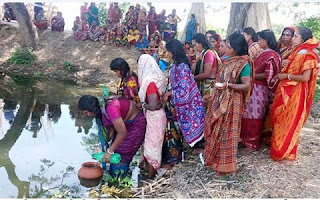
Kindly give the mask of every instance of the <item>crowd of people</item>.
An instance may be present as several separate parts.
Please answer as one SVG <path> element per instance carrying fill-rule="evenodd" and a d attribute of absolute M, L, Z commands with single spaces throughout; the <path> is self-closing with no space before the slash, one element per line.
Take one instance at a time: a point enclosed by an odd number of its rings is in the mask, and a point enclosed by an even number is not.
<path fill-rule="evenodd" d="M 140 163 L 140 168 L 148 170 L 150 178 L 154 177 L 160 167 L 170 167 L 181 161 L 183 140 L 192 148 L 194 153 L 203 152 L 205 165 L 212 167 L 217 178 L 237 171 L 236 161 L 238 148 L 243 148 L 248 152 L 258 150 L 262 143 L 269 145 L 271 158 L 276 161 L 287 162 L 296 160 L 300 132 L 309 114 L 315 90 L 319 67 L 318 55 L 313 50 L 318 47 L 319 43 L 312 33 L 310 29 L 302 27 L 286 27 L 277 42 L 273 31 L 268 29 L 256 33 L 253 28 L 247 27 L 230 35 L 224 40 L 213 30 L 207 31 L 206 34 L 198 33 L 193 36 L 190 42 L 183 44 L 175 39 L 170 40 L 161 47 L 166 52 L 169 66 L 162 69 L 156 59 L 149 54 L 145 53 L 138 58 L 138 67 L 137 74 L 131 70 L 127 62 L 120 57 L 111 62 L 110 68 L 120 79 L 116 96 L 108 99 L 102 107 L 96 97 L 88 95 L 83 96 L 79 99 L 78 108 L 88 115 L 102 120 L 104 126 L 108 128 L 112 142 L 104 158 L 109 163 L 110 156 L 115 152 L 120 153 L 124 158 L 120 164 L 111 164 L 110 170 L 122 169 L 126 171 L 134 155 L 142 144 L 142 157 Z"/>

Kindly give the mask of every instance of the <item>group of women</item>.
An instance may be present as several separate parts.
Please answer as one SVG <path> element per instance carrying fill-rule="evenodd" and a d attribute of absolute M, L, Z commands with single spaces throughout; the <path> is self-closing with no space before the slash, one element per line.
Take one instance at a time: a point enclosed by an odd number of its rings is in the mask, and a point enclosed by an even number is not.
<path fill-rule="evenodd" d="M 56 32 L 63 32 L 64 30 L 65 22 L 61 12 L 57 12 L 57 15 L 53 17 L 52 16 L 51 23 L 51 31 Z M 36 16 L 34 21 L 33 22 L 36 27 L 40 30 L 46 30 L 48 27 L 49 23 L 47 19 L 44 14 L 44 10 L 41 10 Z"/>
<path fill-rule="evenodd" d="M 198 54 L 196 62 L 191 65 L 183 45 L 177 40 L 171 40 L 165 46 L 169 57 L 172 61 L 168 77 L 168 81 L 153 58 L 145 53 L 138 58 L 138 75 L 131 71 L 127 63 L 121 58 L 115 59 L 110 66 L 120 79 L 116 97 L 107 100 L 104 108 L 100 109 L 98 98 L 86 95 L 80 98 L 78 105 L 79 109 L 84 111 L 90 116 L 94 116 L 102 119 L 104 126 L 108 127 L 110 135 L 113 141 L 105 156 L 105 160 L 109 161 L 111 155 L 115 152 L 121 153 L 123 159 L 119 166 L 112 165 L 111 170 L 118 169 L 124 165 L 126 170 L 139 147 L 143 142 L 141 165 L 142 169 L 146 163 L 150 178 L 154 176 L 161 165 L 178 163 L 181 158 L 182 144 L 182 137 L 190 147 L 202 148 L 199 144 L 204 143 L 205 165 L 212 167 L 217 172 L 215 176 L 219 177 L 236 171 L 236 157 L 239 143 L 248 148 L 255 150 L 259 149 L 262 138 L 269 137 L 262 132 L 270 132 L 271 142 L 270 149 L 271 157 L 275 160 L 295 160 L 300 132 L 309 114 L 315 89 L 318 70 L 318 55 L 313 51 L 319 44 L 318 40 L 314 38 L 310 29 L 301 27 L 293 28 L 285 28 L 278 43 L 272 30 L 264 30 L 256 34 L 250 26 L 239 33 L 233 33 L 222 42 L 213 30 L 204 34 L 198 33 L 192 38 L 192 42 Z M 217 51 L 217 40 L 220 40 L 220 47 Z"/>

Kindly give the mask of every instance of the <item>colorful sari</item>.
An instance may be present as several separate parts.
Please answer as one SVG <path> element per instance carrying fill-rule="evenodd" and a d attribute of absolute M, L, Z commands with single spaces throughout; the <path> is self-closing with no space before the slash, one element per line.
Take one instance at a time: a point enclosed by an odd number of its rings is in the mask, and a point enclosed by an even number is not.
<path fill-rule="evenodd" d="M 187 42 L 191 42 L 191 41 L 193 37 L 196 33 L 197 27 L 197 23 L 196 18 L 195 20 L 194 18 L 190 20 L 187 25 L 186 32 L 186 37 L 185 41 Z"/>
<path fill-rule="evenodd" d="M 287 45 L 286 45 L 281 42 L 282 40 L 282 36 L 281 36 L 278 42 L 279 49 L 279 53 L 282 61 L 283 60 L 284 60 L 288 58 L 291 53 L 293 49 L 292 42 L 291 42 Z M 290 29 L 292 31 L 292 35 L 294 34 L 295 30 L 295 28 L 291 27 L 288 27 L 284 28 L 284 29 L 282 33 L 287 29 Z"/>
<path fill-rule="evenodd" d="M 89 26 L 91 26 L 93 21 L 96 21 L 99 26 L 99 19 L 94 17 L 97 16 L 98 16 L 99 10 L 95 5 L 94 7 L 92 6 L 89 7 L 89 11 L 88 20 Z"/>
<path fill-rule="evenodd" d="M 138 78 L 136 74 L 133 72 L 129 71 L 124 78 L 120 79 L 119 83 L 118 81 L 117 96 L 122 96 L 130 100 L 134 100 L 135 102 L 139 102 L 139 98 L 138 94 L 139 88 Z"/>
<path fill-rule="evenodd" d="M 203 138 L 204 121 L 205 113 L 205 106 L 200 93 L 194 80 L 190 69 L 188 65 L 182 63 L 178 65 L 173 64 L 170 71 L 170 78 L 172 86 L 172 102 L 174 106 L 175 110 L 176 117 L 180 128 L 186 142 L 192 147 L 199 141 Z"/>
<path fill-rule="evenodd" d="M 75 40 L 83 40 L 83 41 L 88 39 L 88 35 L 89 29 L 88 23 L 85 21 L 83 22 L 82 23 L 82 28 L 79 30 L 75 32 L 74 36 Z"/>
<path fill-rule="evenodd" d="M 254 149 L 259 149 L 260 145 L 261 138 L 265 120 L 268 111 L 269 101 L 270 97 L 272 97 L 277 85 L 278 81 L 277 75 L 280 71 L 280 67 L 281 63 L 280 57 L 277 52 L 270 49 L 266 49 L 256 59 L 254 63 L 255 74 L 265 73 L 267 79 L 261 80 L 254 80 L 253 91 L 247 108 L 243 115 L 241 127 L 241 134 L 242 144 L 247 147 Z"/>
<path fill-rule="evenodd" d="M 44 16 L 39 13 L 36 17 L 36 21 L 35 19 L 34 24 L 39 30 L 46 30 L 48 27 L 48 20 L 44 17 L 46 16 Z"/>
<path fill-rule="evenodd" d="M 248 51 L 249 55 L 254 62 L 255 60 L 263 50 L 259 45 L 257 42 L 254 42 L 250 45 L 249 46 Z"/>
<path fill-rule="evenodd" d="M 152 35 L 155 31 L 156 29 L 157 31 L 157 14 L 154 12 L 150 12 L 148 15 L 148 23 L 149 21 L 148 26 L 149 30 L 148 35 Z"/>
<path fill-rule="evenodd" d="M 161 164 L 162 148 L 165 132 L 166 128 L 167 120 L 165 112 L 163 108 L 159 110 L 152 111 L 144 109 L 144 111 L 147 123 L 144 143 L 143 150 L 142 154 L 147 161 L 155 170 L 159 169 Z M 151 83 L 154 83 L 156 86 L 158 95 L 162 96 L 165 91 L 165 78 L 163 74 L 153 57 L 147 54 L 144 54 L 140 56 L 138 63 L 138 78 L 140 86 L 139 93 L 139 98 L 141 102 L 145 102 L 147 99 L 147 91 Z"/>
<path fill-rule="evenodd" d="M 216 67 L 218 72 L 219 68 L 219 67 L 222 63 L 219 57 L 217 52 L 213 49 L 209 49 L 207 50 L 202 52 L 200 60 L 196 63 L 196 67 L 195 71 L 194 76 L 201 74 L 204 72 L 204 67 L 207 53 L 210 51 L 214 52 L 213 53 L 213 56 L 215 56 L 212 67 L 212 69 Z M 197 81 L 197 85 L 202 96 L 203 96 L 210 91 L 210 87 L 211 89 L 213 85 L 215 81 L 216 80 L 208 78 L 203 80 Z"/>
<path fill-rule="evenodd" d="M 273 127 L 273 130 L 271 142 L 271 148 L 270 152 L 271 156 L 274 160 L 280 160 L 285 159 L 292 160 L 296 160 L 297 148 L 301 129 L 306 121 L 310 111 L 315 90 L 319 67 L 318 65 L 319 59 L 317 54 L 313 51 L 319 44 L 318 39 L 312 38 L 295 48 L 289 57 L 289 65 L 281 70 L 281 73 L 287 73 L 291 75 L 301 75 L 306 70 L 311 70 L 312 73 L 308 82 L 298 82 L 286 79 L 280 81 L 275 94 L 274 101 L 271 108 L 270 120 Z"/>
<path fill-rule="evenodd" d="M 89 33 L 88 31 L 88 36 L 90 40 L 94 41 L 98 41 L 99 39 L 99 37 L 102 33 L 99 26 L 97 25 L 92 25 L 90 28 Z"/>
<path fill-rule="evenodd" d="M 214 88 L 209 98 L 205 122 L 205 128 L 204 133 L 206 142 L 205 145 L 205 165 L 212 167 L 216 171 L 224 173 L 236 172 L 236 157 L 240 133 L 241 127 L 241 117 L 249 101 L 251 89 L 245 92 L 238 91 L 228 88 L 224 90 L 219 90 Z M 253 65 L 249 56 L 236 56 L 229 59 L 223 64 L 221 69 L 218 74 L 216 81 L 221 83 L 226 82 L 235 84 L 239 81 L 241 72 L 248 63 L 250 63 L 251 71 L 251 84 L 253 80 Z"/>
<path fill-rule="evenodd" d="M 51 31 L 62 32 L 64 31 L 65 21 L 64 23 L 64 18 L 62 17 L 53 17 L 52 20 Z"/>
<path fill-rule="evenodd" d="M 167 124 L 166 129 L 163 146 L 162 153 L 162 162 L 166 164 L 175 164 L 181 161 L 182 157 L 182 147 L 183 141 L 182 134 L 176 119 L 174 106 L 171 100 L 166 103 L 165 108 L 166 115 L 167 119 Z M 171 85 L 169 77 L 167 86 L 166 91 L 170 91 L 171 89 Z"/>

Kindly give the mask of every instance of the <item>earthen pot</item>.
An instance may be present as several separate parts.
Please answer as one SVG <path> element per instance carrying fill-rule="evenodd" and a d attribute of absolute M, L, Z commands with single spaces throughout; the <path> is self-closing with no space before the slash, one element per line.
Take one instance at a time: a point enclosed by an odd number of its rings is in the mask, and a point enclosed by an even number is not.
<path fill-rule="evenodd" d="M 93 187 L 98 186 L 103 175 L 103 170 L 100 166 L 100 163 L 96 162 L 86 162 L 84 163 L 83 163 L 81 168 L 79 169 L 78 173 L 78 177 L 80 181 L 80 184 L 86 187 Z"/>

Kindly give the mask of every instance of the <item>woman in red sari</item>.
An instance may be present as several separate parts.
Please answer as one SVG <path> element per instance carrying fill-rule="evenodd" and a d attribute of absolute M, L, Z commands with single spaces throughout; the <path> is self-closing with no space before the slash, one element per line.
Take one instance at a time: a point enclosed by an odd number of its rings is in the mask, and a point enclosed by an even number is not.
<path fill-rule="evenodd" d="M 313 37 L 311 30 L 307 28 L 298 27 L 293 37 L 292 42 L 294 49 L 278 76 L 279 76 L 280 81 L 275 94 L 274 101 L 271 108 L 270 120 L 273 127 L 273 129 L 270 154 L 273 159 L 278 161 L 284 159 L 292 161 L 296 159 L 297 149 L 301 129 L 306 121 L 310 111 L 315 90 L 319 67 L 318 65 L 319 59 L 317 54 L 313 50 L 319 46 L 319 43 L 317 39 Z"/>
<path fill-rule="evenodd" d="M 264 30 L 258 33 L 258 44 L 263 50 L 254 62 L 255 76 L 253 89 L 248 106 L 242 118 L 241 133 L 242 144 L 246 147 L 255 150 L 259 149 L 260 145 L 261 138 L 265 120 L 267 114 L 269 103 L 269 97 L 272 97 L 277 85 L 278 81 L 277 75 L 280 71 L 280 67 L 281 61 L 280 57 L 276 51 L 278 47 L 273 31 L 269 30 Z"/>

